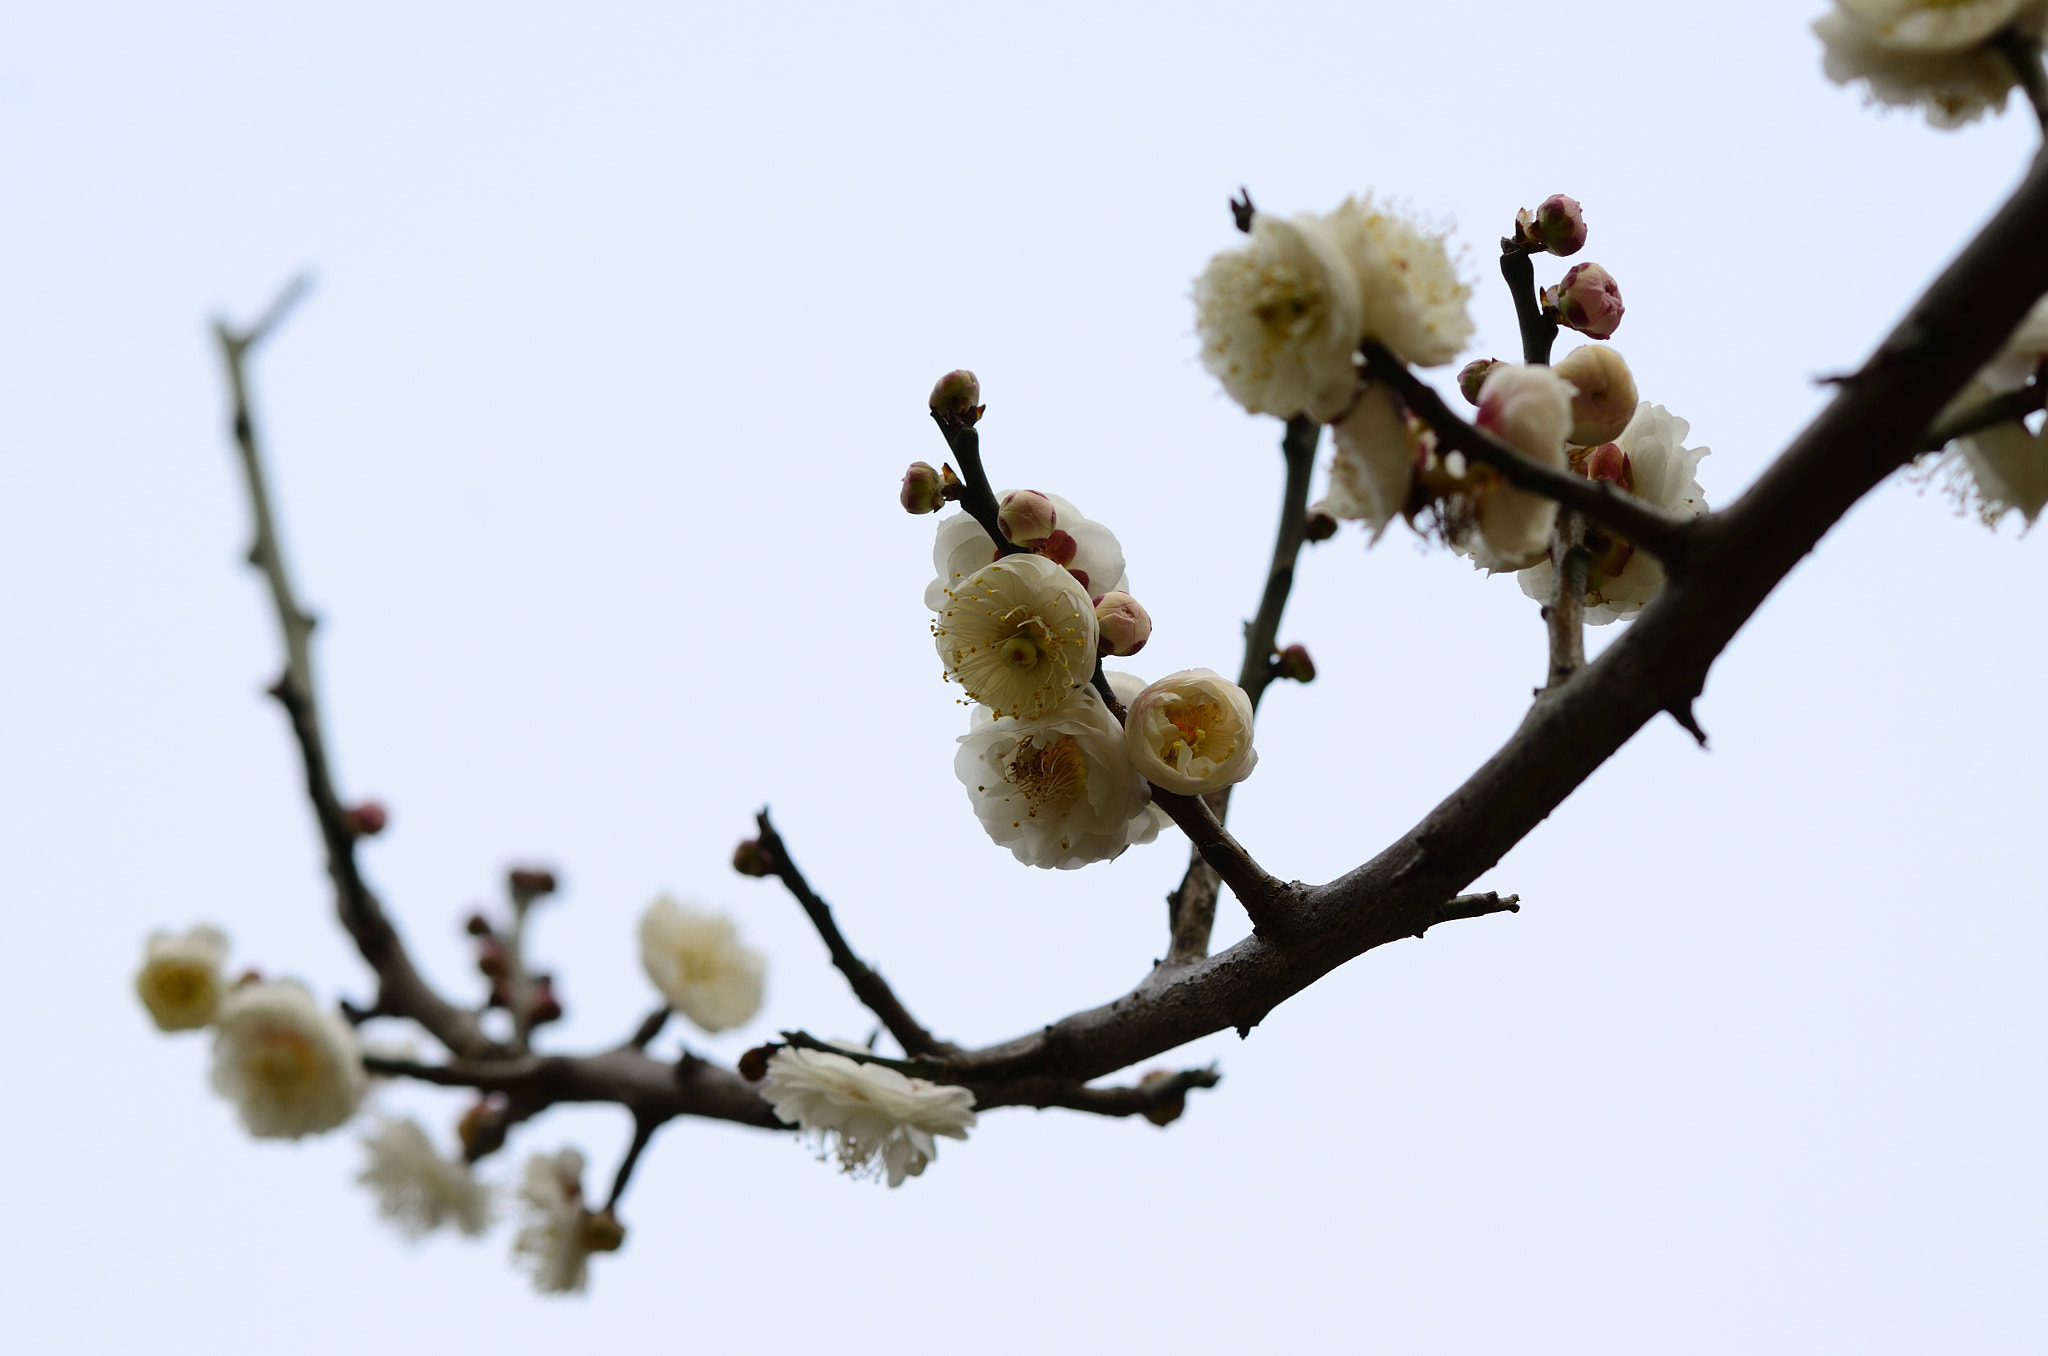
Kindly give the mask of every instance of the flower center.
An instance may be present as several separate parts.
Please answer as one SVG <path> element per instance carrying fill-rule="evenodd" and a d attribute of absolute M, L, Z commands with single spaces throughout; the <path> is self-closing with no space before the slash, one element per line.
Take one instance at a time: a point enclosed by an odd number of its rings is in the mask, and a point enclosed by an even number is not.
<path fill-rule="evenodd" d="M 1074 736 L 1062 735 L 1043 747 L 1021 744 L 1006 771 L 1006 780 L 1020 789 L 1034 805 L 1033 814 L 1041 807 L 1063 808 L 1078 799 L 1085 787 L 1087 774 L 1085 762 Z"/>
<path fill-rule="evenodd" d="M 206 987 L 206 977 L 202 971 L 181 966 L 162 968 L 155 977 L 154 984 L 159 999 L 167 1005 L 180 1008 L 192 1005 L 201 998 Z"/>
<path fill-rule="evenodd" d="M 276 1088 L 288 1088 L 306 1082 L 312 1074 L 316 1061 L 310 1041 L 295 1031 L 277 1030 L 267 1033 L 251 1061 L 251 1069 L 258 1081 Z"/>
<path fill-rule="evenodd" d="M 1039 648 L 1029 635 L 1017 634 L 1006 639 L 1000 643 L 998 652 L 1003 662 L 1012 668 L 1022 671 L 1029 671 L 1038 664 L 1040 653 Z"/>
<path fill-rule="evenodd" d="M 1219 763 L 1230 756 L 1235 744 L 1217 730 L 1223 719 L 1222 706 L 1212 703 L 1187 703 L 1164 713 L 1173 731 L 1162 740 L 1157 750 L 1161 759 L 1171 766 L 1184 767 L 1186 759 L 1205 755 Z M 1212 753 L 1210 746 L 1213 735 L 1220 748 Z"/>

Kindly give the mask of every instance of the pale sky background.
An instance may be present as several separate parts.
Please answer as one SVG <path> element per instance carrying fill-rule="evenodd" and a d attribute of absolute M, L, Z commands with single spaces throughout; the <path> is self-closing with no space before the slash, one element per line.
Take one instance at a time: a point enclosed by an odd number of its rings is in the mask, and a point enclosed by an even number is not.
<path fill-rule="evenodd" d="M 784 1025 L 860 1037 L 870 1026 L 787 896 L 726 866 L 764 800 L 851 936 L 930 1026 L 980 1044 L 1120 994 L 1161 954 L 1180 837 L 1075 874 L 1031 871 L 983 838 L 950 767 L 966 713 L 939 679 L 922 606 L 932 529 L 893 504 L 903 464 L 943 454 L 922 402 L 944 369 L 981 373 L 994 479 L 1060 492 L 1118 531 L 1158 632 L 1135 671 L 1236 667 L 1279 496 L 1278 426 L 1230 405 L 1194 359 L 1189 279 L 1233 234 L 1224 200 L 1240 184 L 1283 213 L 1373 188 L 1459 224 L 1485 354 L 1515 343 L 1492 246 L 1518 207 L 1569 191 L 1631 306 L 1617 339 L 1649 397 L 1691 421 L 1710 502 L 1727 503 L 1824 400 L 1814 376 L 1851 367 L 2017 180 L 2036 138 L 2022 113 L 1945 135 L 1824 81 L 1808 4 L 1392 4 L 1246 6 L 15 6 L 0 21 L 0 838 L 15 961 L 0 1002 L 8 1049 L 5 1331 L 24 1350 L 934 1351 L 1901 1352 L 2033 1349 L 2048 1319 L 2039 781 L 2047 542 L 1986 530 L 1898 480 L 1861 505 L 1733 643 L 1698 705 L 1713 751 L 1656 722 L 1484 880 L 1527 906 L 1370 953 L 1236 1036 L 1177 1052 L 1226 1076 L 1172 1128 L 1007 1109 L 899 1191 L 841 1179 L 787 1138 L 694 1121 L 661 1134 L 624 1207 L 632 1238 L 579 1299 L 542 1300 L 507 1263 L 508 1234 L 407 1246 L 373 1217 L 353 1130 L 298 1144 L 252 1143 L 205 1083 L 206 1040 L 156 1035 L 128 988 L 147 930 L 217 921 L 244 963 L 361 1000 L 367 973 L 336 926 L 292 745 L 263 689 L 279 662 L 274 622 L 252 571 L 209 316 L 250 317 L 300 268 L 319 286 L 253 367 L 293 564 L 322 625 L 317 654 L 344 788 L 388 800 L 394 824 L 363 856 L 429 973 L 455 996 L 478 994 L 458 924 L 515 860 L 553 863 L 567 882 L 535 942 L 569 1004 L 554 1049 L 615 1042 L 650 1004 L 632 922 L 663 888 L 730 910 L 771 959 L 769 1004 L 743 1032 L 693 1044 L 727 1059 Z M 1322 881 L 1370 857 L 1460 781 L 1513 727 L 1543 666 L 1535 605 L 1398 527 L 1369 552 L 1354 530 L 1308 552 L 1282 638 L 1310 646 L 1323 676 L 1270 693 L 1234 825 L 1275 873 Z M 490 1171 L 573 1142 L 607 1183 L 627 1131 L 617 1109 L 579 1109 L 525 1126 Z M 462 1098 L 405 1089 L 388 1099 L 447 1134 Z"/>

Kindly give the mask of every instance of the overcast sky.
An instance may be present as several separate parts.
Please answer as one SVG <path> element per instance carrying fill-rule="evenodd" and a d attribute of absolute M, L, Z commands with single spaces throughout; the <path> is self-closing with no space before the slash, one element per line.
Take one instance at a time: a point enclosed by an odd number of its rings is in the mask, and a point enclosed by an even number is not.
<path fill-rule="evenodd" d="M 361 1000 L 369 981 L 337 926 L 272 679 L 279 641 L 253 574 L 209 316 L 249 317 L 302 268 L 318 287 L 253 366 L 293 566 L 322 621 L 316 651 L 344 790 L 386 799 L 393 826 L 363 857 L 429 973 L 458 998 L 479 994 L 458 925 L 515 861 L 562 871 L 534 943 L 569 1005 L 552 1049 L 614 1043 L 650 1004 L 632 922 L 661 889 L 729 910 L 772 961 L 762 1016 L 696 1048 L 728 1058 L 783 1026 L 860 1037 L 871 1027 L 787 896 L 726 866 L 764 801 L 853 939 L 932 1028 L 967 1043 L 1002 1039 L 1124 992 L 1162 951 L 1180 836 L 1075 874 L 1028 870 L 982 836 L 950 766 L 967 714 L 939 678 L 922 605 L 932 527 L 893 506 L 903 464 L 943 454 L 922 402 L 944 369 L 981 373 L 993 478 L 1061 493 L 1116 530 L 1158 631 L 1134 670 L 1235 669 L 1279 500 L 1278 427 L 1228 403 L 1195 359 L 1189 280 L 1233 236 L 1225 198 L 1242 183 L 1270 210 L 1322 209 L 1371 188 L 1458 223 L 1480 325 L 1472 356 L 1513 351 L 1512 311 L 1488 259 L 1517 207 L 1569 191 L 1630 305 L 1618 336 L 1646 396 L 1691 421 L 1710 503 L 1736 495 L 1825 399 L 1813 377 L 1851 367 L 2018 179 L 2037 138 L 2022 113 L 1945 135 L 1825 82 L 1806 4 L 1265 4 L 1254 6 L 532 6 L 20 5 L 0 21 L 0 840 L 17 963 L 0 996 L 9 1057 L 6 1328 L 29 1350 L 589 1350 L 1665 1352 L 2016 1351 L 2048 1320 L 2041 810 L 2044 542 L 1987 530 L 1897 479 L 1859 506 L 1733 642 L 1697 707 L 1713 751 L 1657 721 L 1485 878 L 1526 907 L 1369 953 L 1237 1036 L 1176 1052 L 1225 1076 L 1172 1127 L 1003 1110 L 900 1191 L 841 1179 L 786 1137 L 686 1121 L 658 1138 L 622 1211 L 632 1236 L 580 1299 L 540 1299 L 506 1261 L 507 1235 L 407 1246 L 373 1217 L 352 1129 L 298 1144 L 252 1143 L 205 1083 L 206 1041 L 155 1034 L 128 987 L 147 930 L 213 920 L 232 934 L 235 960 Z M 1322 676 L 1269 694 L 1233 824 L 1278 875 L 1322 881 L 1370 857 L 1457 784 L 1514 726 L 1545 663 L 1534 604 L 1397 526 L 1369 552 L 1353 529 L 1308 552 L 1281 639 L 1309 645 Z M 617 1109 L 560 1110 L 520 1130 L 490 1171 L 574 1143 L 607 1180 L 628 1132 Z M 460 1096 L 391 1092 L 447 1141 Z"/>

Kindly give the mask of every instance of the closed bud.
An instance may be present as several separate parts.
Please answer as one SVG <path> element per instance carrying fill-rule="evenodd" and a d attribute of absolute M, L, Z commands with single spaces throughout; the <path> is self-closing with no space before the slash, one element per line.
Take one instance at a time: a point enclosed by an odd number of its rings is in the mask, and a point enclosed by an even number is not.
<path fill-rule="evenodd" d="M 1316 673 L 1315 666 L 1306 648 L 1298 643 L 1280 650 L 1274 662 L 1275 676 L 1287 678 L 1299 683 L 1308 683 L 1314 680 Z"/>
<path fill-rule="evenodd" d="M 474 1102 L 460 1118 L 457 1129 L 465 1160 L 474 1163 L 494 1152 L 505 1144 L 508 1128 L 507 1108 L 502 1098 L 485 1097 Z"/>
<path fill-rule="evenodd" d="M 1107 656 L 1126 657 L 1139 653 L 1149 639 L 1152 627 L 1148 613 L 1130 594 L 1120 591 L 1110 591 L 1095 602 L 1095 611 L 1098 627 L 1100 653 Z"/>
<path fill-rule="evenodd" d="M 929 464 L 919 461 L 911 464 L 902 479 L 899 501 L 902 507 L 911 514 L 924 514 L 938 511 L 945 502 L 941 473 Z"/>
<path fill-rule="evenodd" d="M 1164 1096 L 1142 1113 L 1147 1120 L 1157 1126 L 1164 1127 L 1180 1117 L 1185 1112 L 1186 1100 L 1185 1090 L 1180 1090 Z M 1154 1070 L 1143 1076 L 1138 1083 L 1140 1093 L 1153 1094 L 1161 1093 L 1175 1082 L 1176 1074 L 1167 1070 Z"/>
<path fill-rule="evenodd" d="M 504 945 L 494 936 L 486 934 L 479 937 L 477 948 L 477 965 L 480 972 L 491 979 L 501 979 L 509 974 L 509 955 Z"/>
<path fill-rule="evenodd" d="M 1057 513 L 1050 499 L 1037 491 L 1017 490 L 1005 495 L 1001 501 L 998 524 L 1005 537 L 1015 545 L 1032 546 L 1050 536 L 1056 528 Z"/>
<path fill-rule="evenodd" d="M 363 837 L 374 836 L 382 832 L 388 823 L 388 813 L 382 803 L 369 799 L 343 812 L 344 824 L 352 835 Z"/>
<path fill-rule="evenodd" d="M 1581 206 L 1576 200 L 1560 193 L 1546 199 L 1536 210 L 1529 238 L 1550 253 L 1560 257 L 1574 254 L 1586 244 L 1587 231 Z"/>
<path fill-rule="evenodd" d="M 513 898 L 529 901 L 554 893 L 558 887 L 557 879 L 552 871 L 542 868 L 514 868 L 508 874 L 508 886 Z"/>
<path fill-rule="evenodd" d="M 1461 369 L 1457 376 L 1458 385 L 1465 399 L 1476 407 L 1479 403 L 1480 391 L 1488 375 L 1501 364 L 1500 360 L 1488 358 L 1475 360 Z"/>
<path fill-rule="evenodd" d="M 749 1049 L 740 1058 L 737 1066 L 739 1074 L 749 1082 L 758 1082 L 766 1076 L 769 1060 L 781 1046 L 773 1044 L 767 1044 Z"/>
<path fill-rule="evenodd" d="M 610 1208 L 588 1215 L 584 1222 L 584 1241 L 589 1251 L 596 1253 L 617 1251 L 622 1246 L 626 1231 Z"/>
<path fill-rule="evenodd" d="M 758 839 L 745 839 L 737 845 L 733 858 L 733 868 L 740 874 L 752 877 L 765 877 L 772 874 Z"/>
<path fill-rule="evenodd" d="M 1319 542 L 1327 540 L 1334 536 L 1338 529 L 1338 521 L 1334 515 L 1320 507 L 1311 507 L 1306 514 L 1304 532 L 1307 540 L 1311 542 Z"/>
<path fill-rule="evenodd" d="M 1607 339 L 1616 331 L 1624 313 L 1624 305 L 1615 280 L 1603 267 L 1595 263 L 1582 263 L 1571 268 L 1555 290 L 1554 303 L 1560 324 L 1596 339 Z"/>
<path fill-rule="evenodd" d="M 971 371 L 960 369 L 948 373 L 940 378 L 932 390 L 929 402 L 930 411 L 939 419 L 949 422 L 972 424 L 978 420 L 982 411 L 979 381 Z"/>
<path fill-rule="evenodd" d="M 560 1020 L 564 1014 L 564 1009 L 553 988 L 552 975 L 541 975 L 534 978 L 530 986 L 529 1024 L 536 1026 Z"/>
<path fill-rule="evenodd" d="M 1573 426 L 1567 440 L 1577 446 L 1591 446 L 1611 441 L 1620 436 L 1635 414 L 1639 395 L 1629 367 L 1618 352 L 1604 345 L 1588 344 L 1574 350 L 1554 367 L 1576 389 L 1572 401 Z"/>
<path fill-rule="evenodd" d="M 489 921 L 480 913 L 474 913 L 465 921 L 465 929 L 469 935 L 477 937 L 486 937 L 491 935 L 493 930 Z"/>

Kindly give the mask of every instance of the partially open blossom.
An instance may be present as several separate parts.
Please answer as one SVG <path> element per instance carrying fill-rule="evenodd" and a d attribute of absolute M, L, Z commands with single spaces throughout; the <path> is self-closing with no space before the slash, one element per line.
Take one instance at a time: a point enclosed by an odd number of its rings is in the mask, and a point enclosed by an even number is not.
<path fill-rule="evenodd" d="M 1159 833 L 1175 826 L 1171 817 L 1156 803 L 1148 800 L 1145 822 L 1134 820 L 1128 829 L 1132 846 L 1148 844 L 1156 839 Z M 1129 673 L 1105 668 L 1105 676 L 1118 702 L 1127 709 L 1150 684 L 1142 678 Z"/>
<path fill-rule="evenodd" d="M 1501 360 L 1491 358 L 1475 359 L 1461 368 L 1456 378 L 1461 393 L 1468 402 L 1477 406 L 1485 380 L 1494 369 L 1502 365 Z"/>
<path fill-rule="evenodd" d="M 1824 72 L 1836 85 L 1864 81 L 1872 102 L 1901 107 L 1919 106 L 1933 126 L 1954 129 L 2004 107 L 2017 81 L 2012 63 L 1988 41 L 2009 23 L 2037 41 L 2048 34 L 2048 0 L 1837 0 L 1838 8 L 1813 23 L 1813 31 L 1824 42 Z"/>
<path fill-rule="evenodd" d="M 367 1088 L 356 1034 L 338 1015 L 322 1009 L 297 981 L 246 982 L 225 995 L 217 1015 L 211 1079 L 216 1092 L 234 1102 L 249 1133 L 260 1138 L 296 1138 L 337 1128 L 355 1114 Z"/>
<path fill-rule="evenodd" d="M 422 1127 L 411 1118 L 382 1120 L 362 1141 L 370 1160 L 357 1180 L 377 1194 L 379 1212 L 408 1236 L 421 1237 L 447 1222 L 469 1237 L 483 1233 L 491 1219 L 491 1191 L 461 1159 L 443 1159 Z"/>
<path fill-rule="evenodd" d="M 1319 507 L 1338 518 L 1364 521 L 1375 542 L 1390 521 L 1406 507 L 1418 460 L 1418 434 L 1390 387 L 1385 382 L 1371 382 L 1332 432 L 1335 449 L 1327 493 Z"/>
<path fill-rule="evenodd" d="M 1965 478 L 1958 496 L 1989 524 L 1995 524 L 2008 512 L 2017 511 L 2030 526 L 2048 505 L 2048 425 L 2039 434 L 2030 431 L 2025 423 L 2016 420 L 1984 429 L 1956 441 L 1948 459 L 1959 462 Z M 2021 388 L 2048 360 L 2048 297 L 2037 303 L 2004 346 L 1951 403 L 1942 416 L 1951 417 L 1996 396 Z"/>
<path fill-rule="evenodd" d="M 1098 643 L 1101 654 L 1117 657 L 1128 657 L 1141 651 L 1151 635 L 1152 623 L 1146 610 L 1127 592 L 1112 590 L 1096 600 L 1095 609 L 1099 638 Z"/>
<path fill-rule="evenodd" d="M 1545 365 L 1503 365 L 1490 374 L 1482 390 L 1477 423 L 1530 456 L 1557 469 L 1566 468 L 1565 437 L 1572 427 L 1571 384 Z M 1480 567 L 1495 571 L 1525 568 L 1546 557 L 1557 510 L 1553 499 L 1520 490 L 1484 467 L 1474 473 L 1479 483 L 1471 496 L 1471 523 L 1454 544 L 1472 555 Z"/>
<path fill-rule="evenodd" d="M 740 943 L 731 918 L 683 906 L 665 895 L 654 901 L 643 914 L 639 926 L 642 965 L 652 982 L 674 1008 L 705 1031 L 714 1033 L 743 1025 L 755 1015 L 762 1002 L 766 963 L 764 955 Z"/>
<path fill-rule="evenodd" d="M 1576 389 L 1571 401 L 1572 425 L 1566 440 L 1575 446 L 1592 446 L 1615 439 L 1629 425 L 1639 403 L 1637 388 L 1628 365 L 1616 350 L 1601 344 L 1587 344 L 1575 349 L 1555 365 L 1555 371 Z"/>
<path fill-rule="evenodd" d="M 1603 267 L 1595 263 L 1583 263 L 1571 267 L 1555 290 L 1553 300 L 1560 324 L 1596 339 L 1608 339 L 1617 329 L 1625 310 L 1616 280 Z"/>
<path fill-rule="evenodd" d="M 1609 480 L 1667 512 L 1688 518 L 1707 511 L 1704 493 L 1696 478 L 1697 466 L 1710 450 L 1683 446 L 1691 426 L 1661 406 L 1643 402 L 1617 442 L 1594 449 L 1582 459 L 1579 470 L 1593 478 Z M 1603 624 L 1633 616 L 1659 592 L 1666 576 L 1655 556 L 1591 524 L 1584 539 L 1590 558 L 1587 580 L 1585 620 L 1592 624 Z M 1519 581 L 1526 595 L 1548 604 L 1555 593 L 1555 573 L 1548 559 L 1520 573 Z"/>
<path fill-rule="evenodd" d="M 584 1206 L 582 1190 L 583 1155 L 571 1147 L 554 1153 L 535 1155 L 526 1162 L 520 1192 L 526 1218 L 514 1241 L 514 1256 L 531 1272 L 535 1288 L 544 1293 L 579 1293 L 587 1287 L 592 1215 Z"/>
<path fill-rule="evenodd" d="M 920 461 L 911 464 L 903 476 L 899 497 L 900 505 L 910 514 L 924 514 L 939 511 L 944 505 L 943 482 L 939 471 L 927 463 Z"/>
<path fill-rule="evenodd" d="M 1001 558 L 946 592 L 946 603 L 932 627 L 947 679 L 960 683 L 971 699 L 989 707 L 994 715 L 1032 720 L 1048 713 L 1091 678 L 1098 655 L 1098 635 L 1093 603 L 1069 571 L 1037 555 L 1020 554 Z"/>
<path fill-rule="evenodd" d="M 974 422 L 981 406 L 981 394 L 978 380 L 972 371 L 960 369 L 948 373 L 940 378 L 933 388 L 928 402 L 931 412 L 943 419 L 955 422 Z"/>
<path fill-rule="evenodd" d="M 1581 205 L 1574 198 L 1561 194 L 1556 194 L 1542 201 L 1524 228 L 1525 237 L 1553 255 L 1563 257 L 1575 254 L 1587 241 L 1587 230 Z"/>
<path fill-rule="evenodd" d="M 1125 729 L 1126 746 L 1138 774 L 1159 787 L 1183 794 L 1200 794 L 1242 781 L 1252 773 L 1258 758 L 1253 746 L 1253 711 L 1248 695 L 1238 686 L 1208 669 L 1189 669 L 1172 674 L 1149 685 L 1128 704 Z"/>
<path fill-rule="evenodd" d="M 1114 590 L 1130 591 L 1130 584 L 1118 538 L 1106 526 L 1085 517 L 1071 502 L 1054 493 L 1046 495 L 1058 517 L 1058 528 L 1036 552 L 1050 559 L 1065 552 L 1059 548 L 1048 554 L 1046 547 L 1064 535 L 1072 540 L 1072 555 L 1055 561 L 1070 572 L 1092 598 Z M 976 519 L 963 511 L 938 519 L 933 562 L 938 575 L 926 586 L 925 605 L 936 613 L 945 609 L 947 591 L 999 557 L 996 545 Z"/>
<path fill-rule="evenodd" d="M 1275 675 L 1300 683 L 1311 683 L 1316 675 L 1315 665 L 1306 647 L 1299 644 L 1292 644 L 1279 651 L 1274 662 Z"/>
<path fill-rule="evenodd" d="M 1356 378 L 1353 356 L 1364 328 L 1359 282 L 1323 218 L 1307 214 L 1285 219 L 1261 212 L 1254 217 L 1247 244 L 1215 255 L 1195 284 L 1195 299 L 1203 363 L 1245 410 L 1288 418 L 1304 412 L 1322 420 L 1348 405 Z"/>
<path fill-rule="evenodd" d="M 1424 367 L 1448 363 L 1465 347 L 1474 329 L 1468 306 L 1471 290 L 1460 279 L 1443 231 L 1432 231 L 1373 197 L 1347 199 L 1326 221 L 1358 283 L 1362 309 L 1361 339 L 1375 340 L 1404 360 Z"/>
<path fill-rule="evenodd" d="M 137 993 L 158 1028 L 166 1032 L 202 1028 L 212 1022 L 220 1005 L 225 986 L 222 971 L 228 948 L 227 938 L 214 927 L 201 925 L 181 934 L 154 932 L 146 941 L 144 962 L 135 979 Z"/>
<path fill-rule="evenodd" d="M 782 1121 L 796 1125 L 823 1148 L 831 1146 L 844 1172 L 880 1171 L 893 1189 L 910 1176 L 919 1176 L 936 1156 L 935 1135 L 964 1140 L 976 1122 L 973 1093 L 964 1087 L 936 1084 L 837 1053 L 785 1046 L 770 1057 L 762 1094 Z"/>
<path fill-rule="evenodd" d="M 1033 722 L 993 718 L 986 707 L 976 707 L 969 733 L 960 739 L 954 772 L 967 790 L 978 819 L 992 839 L 1026 865 L 1069 870 L 1120 856 L 1128 847 L 1156 837 L 1157 827 L 1149 813 L 1150 791 L 1132 765 L 1121 728 L 1092 687 L 1082 687 L 1050 714 Z"/>
<path fill-rule="evenodd" d="M 998 526 L 1009 541 L 1019 546 L 1031 546 L 1050 536 L 1057 525 L 1056 507 L 1048 497 L 1034 490 L 1013 490 L 1001 495 L 999 502 Z"/>

